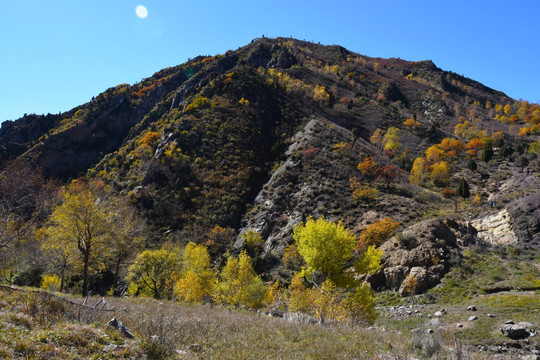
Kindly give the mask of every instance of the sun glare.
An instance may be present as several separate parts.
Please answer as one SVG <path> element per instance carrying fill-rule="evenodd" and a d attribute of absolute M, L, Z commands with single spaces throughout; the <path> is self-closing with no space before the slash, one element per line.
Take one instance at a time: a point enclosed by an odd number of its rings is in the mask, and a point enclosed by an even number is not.
<path fill-rule="evenodd" d="M 135 12 L 138 17 L 142 19 L 146 18 L 148 15 L 148 11 L 146 7 L 142 5 L 137 5 L 135 9 Z"/>

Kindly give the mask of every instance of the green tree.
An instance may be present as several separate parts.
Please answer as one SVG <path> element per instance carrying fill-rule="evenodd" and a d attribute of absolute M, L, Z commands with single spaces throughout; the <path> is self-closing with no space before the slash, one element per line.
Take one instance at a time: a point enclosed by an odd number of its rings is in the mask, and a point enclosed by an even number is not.
<path fill-rule="evenodd" d="M 309 218 L 305 224 L 300 224 L 293 229 L 293 237 L 297 244 L 299 253 L 301 254 L 307 264 L 311 269 L 320 271 L 325 275 L 329 277 L 340 274 L 343 270 L 344 264 L 352 257 L 354 248 L 356 243 L 356 236 L 343 226 L 342 222 L 335 223 L 325 220 L 323 216 L 320 220 L 316 220 Z"/>
<path fill-rule="evenodd" d="M 82 268 L 82 296 L 87 295 L 88 291 L 89 272 L 92 265 L 98 263 L 100 259 L 99 255 L 104 249 L 110 234 L 108 230 L 110 226 L 109 214 L 103 201 L 97 196 L 97 190 L 94 186 L 80 182 L 71 183 L 65 191 L 62 204 L 55 208 L 50 217 L 50 224 L 46 230 L 50 242 L 61 246 L 75 246 Z"/>
<path fill-rule="evenodd" d="M 477 169 L 477 164 L 473 159 L 470 159 L 467 161 L 466 168 L 472 171 L 478 170 Z"/>
<path fill-rule="evenodd" d="M 448 162 L 444 161 L 439 161 L 431 166 L 431 170 L 430 177 L 434 184 L 434 185 L 438 186 L 442 186 L 446 184 L 450 173 L 450 165 Z"/>
<path fill-rule="evenodd" d="M 494 153 L 493 149 L 491 145 L 489 145 L 482 151 L 481 155 L 481 159 L 485 162 L 487 163 L 488 162 L 493 158 Z"/>
<path fill-rule="evenodd" d="M 138 292 L 144 295 L 152 296 L 157 299 L 162 298 L 168 288 L 171 287 L 171 284 L 178 272 L 180 261 L 178 254 L 174 251 L 162 249 L 156 250 L 146 250 L 138 254 L 133 264 L 129 267 L 128 278 L 130 282 L 130 293 Z"/>
<path fill-rule="evenodd" d="M 462 197 L 462 198 L 466 199 L 470 197 L 470 193 L 469 186 L 468 182 L 463 178 L 462 178 L 459 185 L 457 189 L 457 195 Z"/>

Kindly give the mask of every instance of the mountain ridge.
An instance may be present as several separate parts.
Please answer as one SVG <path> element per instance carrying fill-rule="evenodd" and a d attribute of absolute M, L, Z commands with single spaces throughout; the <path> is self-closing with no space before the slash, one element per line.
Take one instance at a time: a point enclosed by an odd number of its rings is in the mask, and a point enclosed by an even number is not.
<path fill-rule="evenodd" d="M 492 138 L 498 131 L 504 135 L 504 142 L 513 149 L 533 143 L 536 137 L 518 135 L 516 125 L 527 124 L 523 114 L 515 120 L 495 121 L 516 114 L 524 105 L 471 79 L 440 69 L 430 60 L 415 62 L 394 58 L 373 58 L 357 54 L 337 45 L 329 46 L 286 38 L 260 38 L 243 47 L 215 56 L 199 56 L 181 65 L 164 69 L 134 85 L 121 84 L 98 95 L 91 101 L 62 114 L 45 116 L 29 115 L 13 122 L 5 122 L 0 129 L 0 163 L 12 157 L 20 157 L 42 168 L 45 175 L 65 180 L 82 176 L 103 181 L 119 196 L 128 197 L 152 227 L 152 241 L 204 242 L 209 231 L 216 227 L 231 229 L 236 234 L 228 238 L 228 247 L 241 249 L 242 234 L 251 228 L 259 231 L 265 242 L 257 268 L 271 278 L 291 275 L 280 264 L 280 257 L 287 245 L 292 244 L 292 228 L 309 216 L 325 216 L 331 220 L 342 220 L 356 234 L 378 220 L 390 217 L 405 226 L 442 216 L 463 222 L 489 213 L 491 208 L 463 205 L 462 213 L 452 212 L 458 200 L 446 199 L 439 193 L 444 188 L 455 188 L 462 177 L 468 180 L 481 205 L 496 191 L 490 176 L 512 178 L 511 172 L 524 167 L 518 164 L 519 153 L 504 156 L 501 143 Z M 415 160 L 427 156 L 426 150 L 440 145 L 446 139 L 462 141 L 463 149 L 451 156 L 447 148 L 424 174 L 421 184 L 409 184 Z M 478 152 L 465 154 L 465 142 L 488 137 L 496 152 L 493 160 L 480 163 Z M 373 158 L 381 169 L 398 167 L 401 172 L 385 179 L 365 176 L 356 166 L 368 157 Z M 432 166 L 444 161 L 449 168 L 443 179 L 434 178 Z M 387 147 L 383 141 L 390 128 L 399 135 L 394 147 Z M 534 196 L 533 185 L 515 184 L 522 196 Z M 359 199 L 352 195 L 355 189 L 372 191 L 374 198 Z M 516 200 L 510 189 L 499 196 L 505 204 Z M 537 172 L 538 160 L 526 152 L 530 168 Z M 469 171 L 467 161 L 478 161 L 478 170 Z M 403 279 L 414 266 L 414 262 L 400 275 Z M 379 129 L 381 140 L 373 139 Z"/>

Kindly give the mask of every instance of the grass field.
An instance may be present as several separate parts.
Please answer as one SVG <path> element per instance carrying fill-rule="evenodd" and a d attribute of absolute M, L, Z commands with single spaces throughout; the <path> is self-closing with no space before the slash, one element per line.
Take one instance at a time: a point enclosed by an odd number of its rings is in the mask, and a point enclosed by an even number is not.
<path fill-rule="evenodd" d="M 432 315 L 444 305 L 439 304 L 419 305 L 411 298 L 401 307 L 380 306 L 380 316 L 374 326 L 369 328 L 347 324 L 317 324 L 293 323 L 261 313 L 200 305 L 192 305 L 138 298 L 104 298 L 89 298 L 84 307 L 79 305 L 84 299 L 57 296 L 31 289 L 11 289 L 4 286 L 0 291 L 0 358 L 45 359 L 237 359 L 411 359 L 416 358 L 461 359 L 491 359 L 501 346 L 505 351 L 497 355 L 501 358 L 511 359 L 539 348 L 536 336 L 520 342 L 504 338 L 499 331 L 500 324 L 509 319 L 516 321 L 525 320 L 534 324 L 540 324 L 540 295 L 532 292 L 481 296 L 467 300 L 461 304 L 451 303 L 440 318 Z M 131 332 L 135 334 L 135 339 L 127 339 L 120 332 L 105 324 L 114 317 L 122 321 Z M 472 304 L 477 306 L 477 312 L 466 311 L 466 307 Z M 466 321 L 471 314 L 479 318 L 473 322 Z M 488 312 L 496 317 L 487 317 Z M 456 326 L 462 322 L 462 329 Z"/>

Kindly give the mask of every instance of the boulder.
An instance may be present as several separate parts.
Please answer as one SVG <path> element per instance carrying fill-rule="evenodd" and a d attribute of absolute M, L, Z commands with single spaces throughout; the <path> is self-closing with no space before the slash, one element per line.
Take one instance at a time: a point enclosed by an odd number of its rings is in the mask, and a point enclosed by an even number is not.
<path fill-rule="evenodd" d="M 307 314 L 299 312 L 289 312 L 283 314 L 283 319 L 290 322 L 308 324 L 316 324 L 317 322 L 314 317 L 311 316 Z"/>
<path fill-rule="evenodd" d="M 458 243 L 468 242 L 470 240 L 458 239 L 457 236 L 463 237 L 471 232 L 469 228 L 454 221 L 439 219 L 430 219 L 413 225 L 394 237 L 385 242 L 381 247 L 384 252 L 381 261 L 381 269 L 377 275 L 368 280 L 376 290 L 388 289 L 397 290 L 401 294 L 405 296 L 421 293 L 438 284 L 454 263 L 459 261 Z"/>
<path fill-rule="evenodd" d="M 113 318 L 106 324 L 113 327 L 120 331 L 122 334 L 128 338 L 134 338 L 134 335 L 130 332 L 128 330 L 124 324 L 120 321 L 115 318 Z"/>
<path fill-rule="evenodd" d="M 526 338 L 534 335 L 534 331 L 532 329 L 533 325 L 529 323 L 525 322 L 521 322 L 517 324 L 506 323 L 501 325 L 501 330 L 502 334 L 512 339 L 517 340 Z"/>

